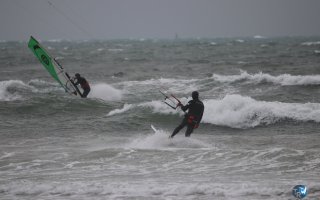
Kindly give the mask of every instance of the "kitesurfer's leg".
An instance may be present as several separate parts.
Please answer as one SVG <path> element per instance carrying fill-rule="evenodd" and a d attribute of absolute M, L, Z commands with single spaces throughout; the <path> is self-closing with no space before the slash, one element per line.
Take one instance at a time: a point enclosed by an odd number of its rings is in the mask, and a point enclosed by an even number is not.
<path fill-rule="evenodd" d="M 180 125 L 174 129 L 173 133 L 171 134 L 170 138 L 173 138 L 181 129 L 185 127 L 188 123 L 186 118 L 184 118 Z"/>
<path fill-rule="evenodd" d="M 89 87 L 88 89 L 84 89 L 82 96 L 84 98 L 86 98 L 90 91 Z"/>
<path fill-rule="evenodd" d="M 189 124 L 188 123 L 187 129 L 185 133 L 185 137 L 190 137 L 191 133 L 193 132 L 194 126 L 195 125 Z"/>

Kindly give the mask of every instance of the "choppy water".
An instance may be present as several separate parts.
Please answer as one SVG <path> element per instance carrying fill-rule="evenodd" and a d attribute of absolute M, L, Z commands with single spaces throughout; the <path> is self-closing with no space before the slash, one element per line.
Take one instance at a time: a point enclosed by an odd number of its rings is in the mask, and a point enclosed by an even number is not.
<path fill-rule="evenodd" d="M 320 198 L 320 125 L 320 37 L 297 37 L 260 39 L 249 38 L 182 40 L 143 40 L 83 41 L 44 41 L 44 45 L 70 73 L 78 72 L 89 80 L 92 90 L 87 100 L 67 95 L 53 80 L 28 49 L 26 42 L 0 42 L 0 199 L 173 199 L 294 199 L 290 192 L 296 184 L 305 184 L 309 189 L 309 199 Z M 185 138 L 182 130 L 172 141 L 166 138 L 181 121 L 182 113 L 171 109 L 164 104 L 159 89 L 168 90 L 186 102 L 193 90 L 198 90 L 205 105 L 205 112 L 200 128 L 193 133 L 191 138 Z M 151 130 L 151 125 L 155 126 L 157 131 Z"/>

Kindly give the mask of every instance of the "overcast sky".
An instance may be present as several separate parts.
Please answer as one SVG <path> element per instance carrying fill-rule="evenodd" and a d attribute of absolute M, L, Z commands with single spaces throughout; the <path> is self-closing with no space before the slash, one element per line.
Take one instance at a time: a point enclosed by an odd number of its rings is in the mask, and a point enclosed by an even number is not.
<path fill-rule="evenodd" d="M 180 38 L 201 37 L 235 37 L 260 35 L 268 37 L 275 36 L 301 36 L 320 35 L 320 0 L 48 0 L 0 0 L 0 40 L 27 40 L 31 34 L 42 40 L 55 39 L 104 39 L 127 38 L 174 38 L 177 33 Z"/>

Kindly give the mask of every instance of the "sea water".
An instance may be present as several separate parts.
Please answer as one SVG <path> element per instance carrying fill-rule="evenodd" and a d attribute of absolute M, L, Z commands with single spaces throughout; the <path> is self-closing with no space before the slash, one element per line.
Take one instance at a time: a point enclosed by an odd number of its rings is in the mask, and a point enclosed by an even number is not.
<path fill-rule="evenodd" d="M 2 41 L 0 47 L 0 199 L 74 199 L 78 200 L 127 199 L 149 200 L 230 199 L 294 199 L 291 193 L 295 185 L 302 184 L 308 186 L 310 199 L 320 199 L 320 41 L 320 37 L 284 37 L 280 38 L 226 38 L 204 39 L 150 40 L 68 41 L 42 41 L 43 45 L 64 67 L 71 74 L 78 72 L 88 80 L 92 89 L 87 99 L 68 95 L 52 78 L 27 47 L 27 42 Z M 175 94 L 184 103 L 188 102 L 192 91 L 197 90 L 205 106 L 204 116 L 199 128 L 188 138 L 184 138 L 184 129 L 170 141 L 168 137 L 184 117 L 180 109 L 174 110 L 162 102 L 164 98 L 159 90 Z"/>

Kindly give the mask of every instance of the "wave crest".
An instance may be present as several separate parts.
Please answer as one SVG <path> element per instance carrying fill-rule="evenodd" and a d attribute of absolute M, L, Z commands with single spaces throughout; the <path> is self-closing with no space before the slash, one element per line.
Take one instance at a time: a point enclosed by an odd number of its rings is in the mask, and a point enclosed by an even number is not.
<path fill-rule="evenodd" d="M 215 100 L 213 99 L 204 101 L 205 107 L 205 112 L 203 118 L 203 122 L 218 125 L 226 126 L 234 128 L 250 128 L 255 127 L 261 125 L 266 125 L 273 124 L 281 120 L 288 119 L 299 121 L 309 121 L 320 122 L 320 104 L 312 103 L 307 103 L 303 104 L 299 103 L 291 103 L 273 102 L 259 101 L 255 100 L 250 97 L 246 97 L 239 95 L 226 95 L 223 99 L 219 100 Z"/>
<path fill-rule="evenodd" d="M 216 81 L 230 83 L 242 81 L 248 81 L 256 83 L 268 82 L 285 86 L 292 85 L 320 85 L 320 75 L 298 75 L 282 74 L 278 76 L 273 76 L 269 74 L 260 72 L 255 74 L 250 74 L 245 71 L 241 71 L 241 75 L 225 75 L 213 74 L 212 78 Z"/>
<path fill-rule="evenodd" d="M 7 81 L 1 81 L 0 84 L 0 101 L 11 101 L 18 100 L 22 99 L 22 96 L 19 94 L 18 89 L 21 88 L 30 88 L 32 87 L 28 85 L 23 82 L 24 81 L 18 80 L 9 80 Z"/>

